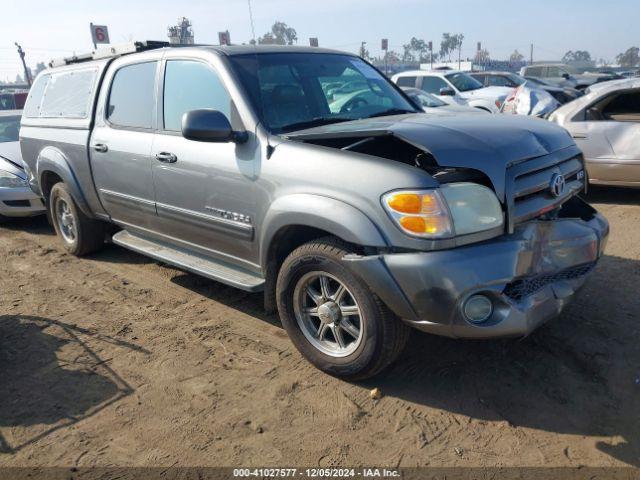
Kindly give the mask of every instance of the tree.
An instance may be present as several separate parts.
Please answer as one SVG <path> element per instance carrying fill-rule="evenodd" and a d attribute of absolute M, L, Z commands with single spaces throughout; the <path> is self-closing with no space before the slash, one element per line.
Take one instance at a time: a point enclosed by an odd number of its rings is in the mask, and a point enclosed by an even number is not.
<path fill-rule="evenodd" d="M 464 34 L 457 34 L 443 33 L 441 42 L 440 55 L 441 58 L 448 57 L 448 61 L 451 62 L 451 54 L 457 50 L 460 52 L 462 46 L 462 42 L 464 38 Z"/>
<path fill-rule="evenodd" d="M 487 49 L 482 49 L 478 51 L 477 51 L 473 61 L 478 64 L 485 63 L 489 61 L 490 59 L 490 55 Z"/>
<path fill-rule="evenodd" d="M 35 76 L 39 74 L 42 71 L 46 69 L 46 64 L 45 66 L 44 62 L 38 62 L 33 73 L 33 77 L 35 78 Z"/>
<path fill-rule="evenodd" d="M 631 47 L 624 52 L 616 56 L 616 60 L 619 65 L 623 67 L 628 68 L 635 67 L 640 65 L 640 49 L 637 47 Z"/>
<path fill-rule="evenodd" d="M 276 21 L 271 28 L 271 31 L 266 33 L 261 37 L 258 38 L 258 44 L 292 45 L 297 42 L 298 39 L 296 30 L 285 23 L 284 22 Z"/>
<path fill-rule="evenodd" d="M 516 49 L 510 56 L 509 62 L 513 63 L 519 63 L 524 61 L 524 55 L 523 55 Z"/>
<path fill-rule="evenodd" d="M 562 59 L 562 61 L 566 63 L 573 62 L 592 62 L 591 54 L 587 51 L 578 50 L 574 51 L 570 51 L 566 52 Z"/>
<path fill-rule="evenodd" d="M 392 50 L 387 52 L 386 57 L 388 64 L 395 64 L 399 63 L 401 59 L 399 54 L 396 52 Z"/>
<path fill-rule="evenodd" d="M 428 43 L 421 39 L 414 37 L 413 36 L 408 44 L 403 45 L 404 52 L 402 57 L 403 61 L 408 62 L 424 62 L 430 60 L 429 52 Z"/>
<path fill-rule="evenodd" d="M 366 42 L 361 42 L 361 45 L 359 51 L 359 56 L 364 59 L 367 60 L 371 59 L 370 58 L 370 55 L 368 50 L 366 48 Z"/>

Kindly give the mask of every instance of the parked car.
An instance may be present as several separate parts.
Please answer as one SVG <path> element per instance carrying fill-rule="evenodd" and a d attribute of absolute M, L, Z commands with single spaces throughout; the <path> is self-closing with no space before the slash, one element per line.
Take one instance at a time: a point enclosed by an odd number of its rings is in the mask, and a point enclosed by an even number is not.
<path fill-rule="evenodd" d="M 526 82 L 512 91 L 512 94 L 508 96 L 501 108 L 501 113 L 506 114 L 513 114 L 530 116 L 542 118 L 546 118 L 561 105 L 547 90 L 535 87 L 530 82 Z"/>
<path fill-rule="evenodd" d="M 582 155 L 566 131 L 550 122 L 488 115 L 425 115 L 392 83 L 367 62 L 352 54 L 310 47 L 255 46 L 154 48 L 141 42 L 125 48 L 110 46 L 117 55 L 74 64 L 74 58 L 52 63 L 59 66 L 41 73 L 32 87 L 22 123 L 21 145 L 33 190 L 47 198 L 53 222 L 65 250 L 79 256 L 101 248 L 110 223 L 120 227 L 112 242 L 184 269 L 248 291 L 263 291 L 267 310 L 277 308 L 282 324 L 301 354 L 324 372 L 351 379 L 374 375 L 396 358 L 408 338 L 409 327 L 450 337 L 483 338 L 526 335 L 562 310 L 602 255 L 608 233 L 607 221 L 577 196 L 585 189 Z M 372 92 L 383 100 L 375 104 L 359 104 L 344 112 L 332 112 L 322 85 L 325 78 L 364 79 Z"/>
<path fill-rule="evenodd" d="M 404 92 L 426 113 L 451 114 L 486 114 L 486 111 L 476 108 L 460 105 L 454 105 L 446 103 L 435 96 L 417 88 L 405 87 L 401 87 Z"/>
<path fill-rule="evenodd" d="M 527 79 L 511 72 L 495 72 L 485 71 L 483 72 L 473 72 L 469 74 L 481 83 L 486 87 L 493 86 L 499 86 L 513 88 L 515 89 L 529 82 L 529 88 L 538 88 L 543 90 L 550 94 L 560 104 L 564 104 L 582 96 L 583 92 L 573 88 L 552 86 L 542 81 L 532 78 Z"/>
<path fill-rule="evenodd" d="M 559 63 L 541 63 L 522 67 L 520 73 L 521 77 L 532 77 L 542 79 L 556 86 L 573 88 L 582 90 L 595 83 L 615 79 L 610 75 L 597 73 L 578 74 L 576 70 L 565 64 Z"/>
<path fill-rule="evenodd" d="M 590 92 L 583 97 L 558 109 L 549 118 L 568 130 L 584 154 L 590 183 L 597 184 L 640 187 L 640 79 L 626 79 L 599 84 L 597 88 L 591 87 Z"/>
<path fill-rule="evenodd" d="M 10 217 L 20 217 L 31 216 L 45 213 L 45 208 L 41 198 L 32 191 L 29 187 L 20 152 L 19 136 L 20 122 L 22 112 L 18 110 L 1 110 L 0 115 L 0 223 Z"/>
<path fill-rule="evenodd" d="M 499 113 L 502 103 L 513 89 L 505 87 L 485 87 L 466 73 L 452 70 L 436 70 L 430 71 L 418 70 L 398 73 L 392 77 L 392 81 L 401 87 L 410 87 L 417 88 L 434 95 L 447 103 L 465 105 L 485 110 L 492 113 Z"/>
<path fill-rule="evenodd" d="M 27 91 L 0 91 L 0 111 L 9 110 L 19 110 L 23 109 L 27 95 Z"/>

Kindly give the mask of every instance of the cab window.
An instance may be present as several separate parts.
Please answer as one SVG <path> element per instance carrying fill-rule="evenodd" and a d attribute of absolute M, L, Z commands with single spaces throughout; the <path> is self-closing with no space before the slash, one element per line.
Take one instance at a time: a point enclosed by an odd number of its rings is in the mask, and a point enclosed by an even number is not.
<path fill-rule="evenodd" d="M 180 131 L 183 114 L 192 110 L 201 109 L 211 109 L 219 111 L 230 119 L 231 99 L 219 77 L 212 67 L 202 62 L 189 60 L 169 60 L 166 64 L 164 80 L 163 105 L 163 114 L 164 130 Z"/>

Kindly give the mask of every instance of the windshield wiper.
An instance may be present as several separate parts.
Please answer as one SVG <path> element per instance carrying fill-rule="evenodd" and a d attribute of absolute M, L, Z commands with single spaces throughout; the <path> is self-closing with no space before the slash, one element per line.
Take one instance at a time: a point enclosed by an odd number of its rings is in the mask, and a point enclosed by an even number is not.
<path fill-rule="evenodd" d="M 397 115 L 400 114 L 417 113 L 417 111 L 407 110 L 408 109 L 394 108 L 389 108 L 391 109 L 384 110 L 373 114 L 365 118 L 371 118 L 385 116 Z"/>
<path fill-rule="evenodd" d="M 309 120 L 294 123 L 285 125 L 280 128 L 282 132 L 287 132 L 309 128 L 336 123 L 348 121 L 353 119 L 346 118 L 330 117 L 316 117 Z"/>

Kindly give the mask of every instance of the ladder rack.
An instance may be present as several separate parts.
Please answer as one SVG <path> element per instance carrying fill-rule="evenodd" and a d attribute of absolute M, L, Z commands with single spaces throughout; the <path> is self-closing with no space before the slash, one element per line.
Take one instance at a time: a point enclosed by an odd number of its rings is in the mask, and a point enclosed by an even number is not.
<path fill-rule="evenodd" d="M 96 49 L 89 53 L 60 58 L 51 60 L 48 65 L 52 68 L 95 60 L 122 56 L 123 55 L 161 48 L 170 46 L 169 42 L 148 40 L 149 41 L 138 41 L 117 45 L 101 47 Z"/>

